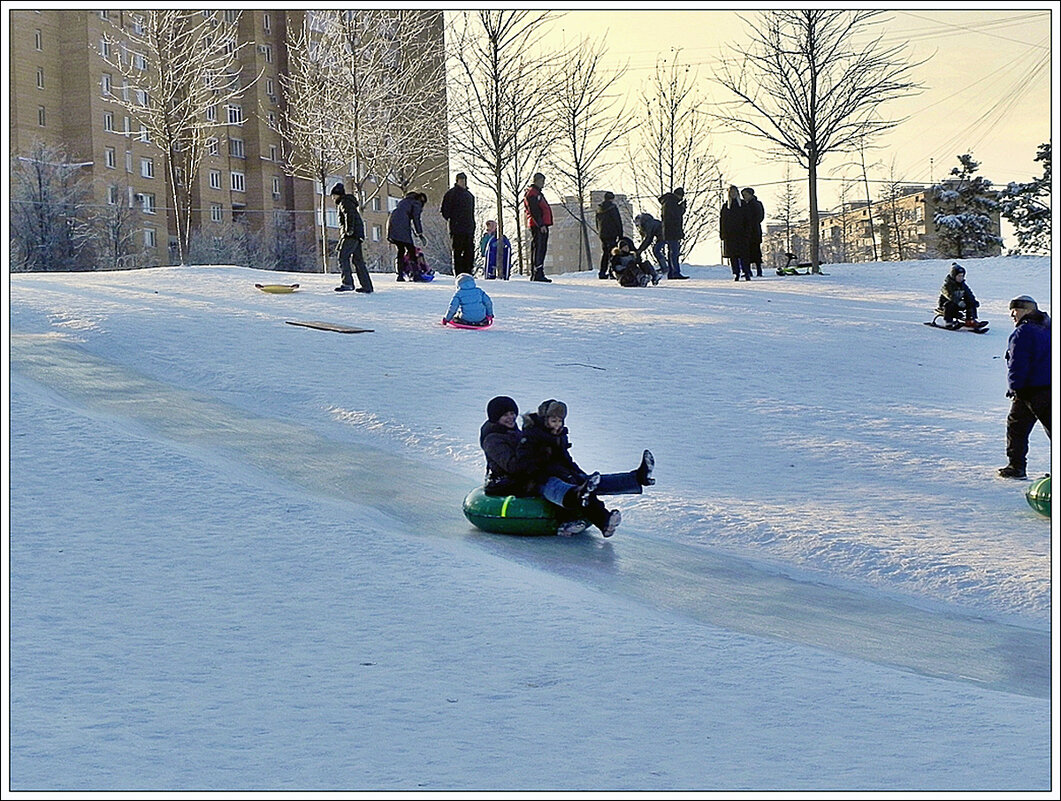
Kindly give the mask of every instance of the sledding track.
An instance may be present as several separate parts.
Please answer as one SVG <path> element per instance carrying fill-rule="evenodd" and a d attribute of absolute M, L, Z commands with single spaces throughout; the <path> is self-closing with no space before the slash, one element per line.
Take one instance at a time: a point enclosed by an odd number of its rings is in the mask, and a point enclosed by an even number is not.
<path fill-rule="evenodd" d="M 468 490 L 467 480 L 407 458 L 347 442 L 335 442 L 290 421 L 265 418 L 111 364 L 54 336 L 14 335 L 10 344 L 11 373 L 60 395 L 86 413 L 167 442 L 202 459 L 254 469 L 315 496 L 368 505 L 399 521 L 411 532 L 462 539 L 506 558 L 712 625 L 744 633 L 808 645 L 926 675 L 974 683 L 982 687 L 1042 698 L 1050 696 L 1049 634 L 969 617 L 923 611 L 886 599 L 807 582 L 757 569 L 741 561 L 645 537 L 625 528 L 610 542 L 590 534 L 573 539 L 500 537 L 473 531 L 460 513 L 460 500 Z"/>

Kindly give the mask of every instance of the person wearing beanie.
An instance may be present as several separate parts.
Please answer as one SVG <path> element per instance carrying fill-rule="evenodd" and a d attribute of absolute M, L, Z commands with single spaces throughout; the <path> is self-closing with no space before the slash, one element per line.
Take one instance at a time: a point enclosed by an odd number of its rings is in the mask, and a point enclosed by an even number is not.
<path fill-rule="evenodd" d="M 671 279 L 684 279 L 689 278 L 680 272 L 679 258 L 681 242 L 684 238 L 683 218 L 686 208 L 686 204 L 683 187 L 677 187 L 671 192 L 665 193 L 659 197 L 661 208 L 662 238 L 666 246 L 667 260 L 666 278 Z"/>
<path fill-rule="evenodd" d="M 465 325 L 486 326 L 491 324 L 493 320 L 493 307 L 492 302 L 488 294 L 476 285 L 474 277 L 468 273 L 459 273 L 455 280 L 457 288 L 449 307 L 441 322 L 446 326 L 451 320 Z"/>
<path fill-rule="evenodd" d="M 484 491 L 487 495 L 533 495 L 536 489 L 534 482 L 519 469 L 517 453 L 522 434 L 517 425 L 518 409 L 516 402 L 509 396 L 496 396 L 487 403 L 487 420 L 481 425 L 479 441 L 486 458 L 486 471 Z"/>
<path fill-rule="evenodd" d="M 613 249 L 617 246 L 619 240 L 623 235 L 623 228 L 620 210 L 614 202 L 614 193 L 606 191 L 596 213 L 596 223 L 602 251 L 598 275 L 599 279 L 606 279 L 611 277 L 610 263 Z"/>
<path fill-rule="evenodd" d="M 352 291 L 367 294 L 373 293 L 373 287 L 363 255 L 362 244 L 365 237 L 364 223 L 358 210 L 358 201 L 353 195 L 347 194 L 343 182 L 338 182 L 331 189 L 331 196 L 336 205 L 339 230 L 339 240 L 337 252 L 341 275 L 341 284 L 334 289 L 339 292 Z M 360 286 L 355 289 L 351 265 L 351 260 L 356 270 L 357 276 Z"/>
<path fill-rule="evenodd" d="M 966 282 L 966 269 L 955 262 L 952 266 L 941 287 L 938 305 L 939 312 L 943 314 L 945 323 L 949 327 L 959 328 L 962 324 L 960 318 L 965 317 L 964 325 L 971 327 L 982 327 L 977 320 L 977 309 L 979 305 L 971 289 Z"/>
<path fill-rule="evenodd" d="M 588 473 L 580 468 L 570 455 L 570 443 L 566 426 L 567 406 L 561 400 L 549 399 L 540 404 L 536 412 L 523 415 L 523 436 L 516 453 L 516 463 L 522 473 L 530 477 L 547 500 L 584 518 L 600 529 L 605 537 L 611 537 L 622 520 L 619 509 L 608 510 L 598 495 L 640 494 L 644 487 L 656 483 L 651 475 L 654 468 L 654 459 L 650 451 L 645 450 L 638 468 L 629 472 L 612 474 Z M 586 527 L 581 520 L 560 526 L 558 534 L 567 535 Z"/>
<path fill-rule="evenodd" d="M 1010 315 L 1015 327 L 1009 337 L 1005 356 L 1007 364 L 1007 396 L 1012 401 L 1006 424 L 1006 452 L 1009 462 L 997 472 L 1003 478 L 1026 479 L 1027 456 L 1030 435 L 1036 421 L 1041 424 L 1048 438 L 1051 438 L 1051 397 L 1052 373 L 1051 322 L 1049 316 L 1038 308 L 1036 301 L 1028 295 L 1020 295 L 1009 302 Z"/>

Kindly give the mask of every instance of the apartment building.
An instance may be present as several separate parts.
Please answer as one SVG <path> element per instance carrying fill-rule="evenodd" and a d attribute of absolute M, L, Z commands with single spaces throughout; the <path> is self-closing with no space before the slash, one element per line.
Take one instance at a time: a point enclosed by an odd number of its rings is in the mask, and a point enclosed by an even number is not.
<path fill-rule="evenodd" d="M 134 208 L 143 243 L 141 264 L 175 264 L 177 235 L 164 157 L 135 119 L 105 97 L 128 91 L 103 59 L 114 45 L 116 32 L 138 26 L 141 13 L 134 10 L 19 10 L 10 12 L 10 135 L 12 155 L 28 154 L 37 142 L 60 147 L 91 176 L 96 205 L 128 204 Z M 252 232 L 263 242 L 273 242 L 261 266 L 290 270 L 319 270 L 318 226 L 321 215 L 334 227 L 334 212 L 330 200 L 314 182 L 290 176 L 285 169 L 285 144 L 274 128 L 284 100 L 280 82 L 288 67 L 288 32 L 300 29 L 307 11 L 268 10 L 203 10 L 203 15 L 223 15 L 238 27 L 232 69 L 244 90 L 239 98 L 208 112 L 207 118 L 219 126 L 194 183 L 191 221 L 192 237 L 229 245 L 234 231 Z M 387 217 L 401 191 L 383 179 L 373 186 L 380 194 L 362 210 L 370 242 L 384 240 Z M 448 156 L 436 163 L 424 182 L 436 198 L 448 183 Z M 442 13 L 424 12 L 431 20 L 429 35 L 443 41 Z M 445 153 L 445 125 L 437 126 Z M 445 85 L 437 86 L 444 110 Z M 334 175 L 328 180 L 342 180 L 348 176 Z"/>

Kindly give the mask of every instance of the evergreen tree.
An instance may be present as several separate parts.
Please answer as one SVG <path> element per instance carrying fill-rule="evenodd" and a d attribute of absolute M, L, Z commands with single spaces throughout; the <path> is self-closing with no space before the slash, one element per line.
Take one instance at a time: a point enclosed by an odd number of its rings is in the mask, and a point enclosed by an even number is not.
<path fill-rule="evenodd" d="M 1049 253 L 1052 233 L 1050 200 L 1052 185 L 1052 171 L 1051 142 L 1039 145 L 1035 161 L 1043 163 L 1043 176 L 1028 183 L 1011 182 L 1000 195 L 1001 214 L 1014 226 L 1018 246 L 1011 250 L 1012 254 L 1031 253 Z"/>
<path fill-rule="evenodd" d="M 932 187 L 932 195 L 936 208 L 934 216 L 939 251 L 944 258 L 959 258 L 992 255 L 1002 242 L 993 218 L 999 211 L 997 193 L 993 191 L 991 182 L 981 176 L 976 175 L 980 165 L 968 153 L 958 157 L 961 166 L 952 168 L 950 173 L 952 177 Z"/>

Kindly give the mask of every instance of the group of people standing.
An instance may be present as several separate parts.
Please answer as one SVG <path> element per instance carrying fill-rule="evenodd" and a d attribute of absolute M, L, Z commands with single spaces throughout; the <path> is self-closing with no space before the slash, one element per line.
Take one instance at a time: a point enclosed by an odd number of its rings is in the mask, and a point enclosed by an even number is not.
<path fill-rule="evenodd" d="M 765 215 L 764 208 L 752 188 L 739 189 L 732 184 L 728 190 L 728 198 L 721 208 L 719 226 L 719 235 L 723 245 L 723 256 L 729 259 L 735 282 L 742 278 L 751 281 L 753 266 L 758 277 L 762 277 L 762 224 Z"/>

